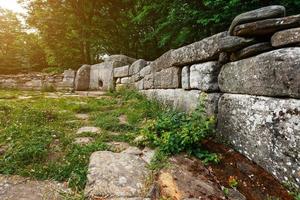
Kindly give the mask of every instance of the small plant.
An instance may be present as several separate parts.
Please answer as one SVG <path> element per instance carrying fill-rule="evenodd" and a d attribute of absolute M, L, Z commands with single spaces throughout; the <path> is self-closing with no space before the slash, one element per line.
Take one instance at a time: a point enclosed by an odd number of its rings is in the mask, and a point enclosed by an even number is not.
<path fill-rule="evenodd" d="M 228 182 L 229 186 L 233 188 L 237 188 L 238 186 L 238 181 L 236 177 L 234 176 L 230 176 L 228 180 Z"/>
<path fill-rule="evenodd" d="M 225 197 L 228 197 L 229 193 L 229 189 L 227 188 L 223 188 L 223 193 Z"/>
<path fill-rule="evenodd" d="M 172 110 L 169 110 L 158 113 L 158 117 L 156 119 L 147 121 L 146 125 L 141 129 L 140 133 L 145 139 L 146 137 L 145 145 L 151 146 L 156 148 L 163 154 L 167 156 L 173 155 L 182 152 L 186 152 L 199 158 L 204 161 L 204 163 L 212 162 L 217 163 L 219 162 L 219 158 L 217 154 L 212 154 L 199 148 L 201 141 L 202 141 L 214 132 L 215 121 L 213 117 L 207 117 L 204 111 L 204 107 L 201 105 L 193 112 L 189 114 Z"/>

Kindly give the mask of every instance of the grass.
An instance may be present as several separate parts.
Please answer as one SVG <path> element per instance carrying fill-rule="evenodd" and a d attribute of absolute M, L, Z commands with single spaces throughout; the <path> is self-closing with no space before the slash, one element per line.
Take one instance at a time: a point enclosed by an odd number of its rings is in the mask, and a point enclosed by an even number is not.
<path fill-rule="evenodd" d="M 89 158 L 92 152 L 109 149 L 105 142 L 115 141 L 119 141 L 131 143 L 136 136 L 135 134 L 145 119 L 154 116 L 159 109 L 159 105 L 146 100 L 140 95 L 134 93 L 125 95 L 121 93 L 112 93 L 106 98 L 99 99 L 83 97 L 44 98 L 50 93 L 11 91 L 0 91 L 0 148 L 6 148 L 5 153 L 0 156 L 0 174 L 12 174 L 36 178 L 41 180 L 48 179 L 67 182 L 70 187 L 81 192 L 86 182 L 87 167 Z M 83 146 L 73 144 L 77 129 L 84 125 L 101 127 L 101 134 L 84 133 L 80 136 L 88 136 L 92 137 L 96 140 L 89 145 Z M 87 125 L 81 121 L 76 119 L 75 113 L 86 113 L 90 115 L 90 120 Z M 128 124 L 120 124 L 118 117 L 125 114 L 128 119 Z M 33 98 L 27 99 L 19 99 L 18 96 L 30 96 Z M 109 132 L 119 132 L 119 135 L 113 135 Z"/>
<path fill-rule="evenodd" d="M 6 91 L 0 91 L 0 147 L 5 149 L 4 154 L 0 156 L 0 174 L 12 174 L 35 178 L 41 180 L 49 179 L 67 183 L 79 195 L 70 197 L 66 196 L 66 199 L 82 199 L 82 192 L 85 186 L 89 157 L 94 151 L 109 150 L 107 143 L 112 141 L 125 142 L 135 146 L 134 139 L 138 136 L 143 136 L 145 140 L 142 145 L 154 147 L 158 150 L 150 166 L 153 171 L 168 166 L 167 160 L 168 156 L 185 151 L 208 161 L 216 161 L 217 157 L 210 153 L 201 151 L 198 147 L 200 141 L 213 131 L 214 119 L 205 117 L 200 109 L 190 115 L 164 108 L 156 102 L 150 101 L 136 92 L 125 89 L 118 92 L 108 93 L 105 98 L 67 97 L 60 93 L 36 92 Z M 76 136 L 76 131 L 83 126 L 95 126 L 101 128 L 101 134 L 89 133 L 83 133 Z M 85 146 L 74 144 L 74 139 L 80 136 L 86 136 L 95 138 L 93 142 Z M 75 114 L 89 114 L 89 121 L 77 120 Z M 119 116 L 126 116 L 127 123 L 120 123 Z M 32 98 L 18 98 L 28 96 Z M 49 96 L 53 98 L 44 98 Z M 52 97 L 61 96 L 58 98 Z"/>

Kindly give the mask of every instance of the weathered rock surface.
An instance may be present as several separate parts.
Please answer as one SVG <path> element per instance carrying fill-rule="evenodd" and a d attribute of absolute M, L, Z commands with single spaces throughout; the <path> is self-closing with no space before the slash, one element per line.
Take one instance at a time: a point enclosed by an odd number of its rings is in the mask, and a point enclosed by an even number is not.
<path fill-rule="evenodd" d="M 90 72 L 91 66 L 89 65 L 84 65 L 80 68 L 79 68 L 76 74 L 75 83 L 75 90 L 80 91 L 88 90 L 89 89 L 90 81 Z"/>
<path fill-rule="evenodd" d="M 242 59 L 251 57 L 259 54 L 262 53 L 272 50 L 273 48 L 271 44 L 272 43 L 266 42 L 261 42 L 263 43 L 258 43 L 245 48 L 239 51 L 232 53 L 230 57 L 230 60 L 233 61 L 241 60 Z"/>
<path fill-rule="evenodd" d="M 169 52 L 172 58 L 168 57 L 164 59 L 169 59 L 171 60 L 171 64 L 177 66 L 185 66 L 191 64 L 208 61 L 218 60 L 218 57 L 221 51 L 220 43 L 220 39 L 225 37 L 229 34 L 226 32 L 222 32 L 194 43 Z M 170 64 L 169 66 L 164 65 L 160 67 L 170 67 Z"/>
<path fill-rule="evenodd" d="M 300 149 L 300 100 L 292 99 L 282 99 L 235 94 L 224 94 L 219 101 L 218 124 L 218 135 L 222 136 L 222 141 L 226 141 L 235 147 L 238 151 L 263 167 L 270 173 L 274 175 L 278 180 L 282 182 L 290 180 L 300 186 L 300 155 L 298 150 Z"/>
<path fill-rule="evenodd" d="M 76 72 L 74 70 L 68 69 L 70 70 L 65 70 L 63 74 L 64 78 L 63 76 L 63 84 L 64 86 L 73 88 L 74 87 Z"/>
<path fill-rule="evenodd" d="M 162 170 L 159 175 L 158 179 L 158 183 L 160 191 L 161 197 L 165 199 L 209 199 L 220 200 L 225 199 L 222 191 L 217 183 L 216 179 L 211 174 L 200 161 L 195 159 L 182 156 L 177 156 L 170 159 L 171 167 Z"/>
<path fill-rule="evenodd" d="M 114 67 L 112 63 L 110 62 L 104 62 L 99 64 L 93 65 L 91 66 L 90 77 L 90 89 L 93 90 L 109 90 L 113 89 L 114 85 L 113 80 L 113 71 Z"/>
<path fill-rule="evenodd" d="M 98 127 L 94 127 L 86 126 L 88 127 L 83 127 L 79 128 L 76 134 L 89 133 L 100 133 L 100 129 Z"/>
<path fill-rule="evenodd" d="M 125 78 L 121 78 L 121 84 L 127 84 L 131 83 L 131 77 L 123 77 Z"/>
<path fill-rule="evenodd" d="M 280 47 L 289 45 L 294 44 L 298 46 L 300 43 L 300 28 L 293 28 L 295 29 L 290 29 L 281 31 L 274 34 L 271 39 L 272 46 L 276 47 Z"/>
<path fill-rule="evenodd" d="M 3 200 L 64 200 L 63 193 L 72 193 L 67 189 L 66 185 L 57 182 L 51 181 L 38 181 L 32 180 L 18 176 L 8 176 L 0 175 L 0 199 Z"/>
<path fill-rule="evenodd" d="M 299 27 L 300 25 L 300 15 L 292 15 L 294 16 L 290 16 L 282 18 L 268 19 L 255 22 L 252 22 L 236 26 L 233 31 L 233 35 L 237 36 L 246 37 L 262 36 L 274 34 L 276 32 L 285 29 Z"/>
<path fill-rule="evenodd" d="M 168 50 L 170 51 L 166 52 L 161 56 L 154 61 L 150 64 L 150 69 L 151 67 L 152 72 L 157 72 L 162 70 L 163 69 L 172 67 L 174 64 L 174 62 L 172 56 L 172 51 L 174 50 Z"/>
<path fill-rule="evenodd" d="M 300 98 L 300 48 L 284 48 L 261 54 L 257 56 L 227 64 L 223 66 L 219 75 L 219 84 L 221 91 L 228 93 L 250 94 L 254 95 L 287 97 Z"/>
<path fill-rule="evenodd" d="M 155 72 L 154 77 L 154 88 L 160 89 L 179 88 L 180 84 L 181 76 L 181 70 L 177 67 L 173 67 L 165 69 L 164 69 L 158 72 Z"/>
<path fill-rule="evenodd" d="M 200 96 L 202 100 L 203 98 L 206 113 L 210 116 L 214 116 L 216 114 L 218 102 L 220 95 L 219 93 L 209 93 L 207 94 L 202 92 L 198 90 L 195 90 L 187 91 L 183 89 L 151 89 L 147 90 L 142 90 L 141 93 L 145 94 L 148 98 L 157 100 L 164 104 L 171 106 L 176 109 L 177 109 L 189 112 L 195 110 L 199 104 L 200 100 Z"/>
<path fill-rule="evenodd" d="M 222 52 L 233 52 L 241 49 L 255 43 L 256 42 L 255 39 L 250 38 L 246 38 L 235 36 L 227 36 L 222 38 L 221 38 L 219 42 L 220 48 Z"/>
<path fill-rule="evenodd" d="M 82 145 L 86 145 L 89 144 L 95 140 L 91 137 L 77 137 L 79 138 L 75 138 L 74 144 Z"/>
<path fill-rule="evenodd" d="M 235 27 L 240 24 L 244 24 L 246 23 L 253 22 L 261 20 L 273 18 L 284 17 L 286 12 L 284 6 L 274 5 L 273 6 L 269 6 L 261 8 L 244 13 L 241 14 L 235 17 L 229 29 L 229 34 L 232 35 Z"/>
<path fill-rule="evenodd" d="M 220 69 L 220 65 L 216 62 L 207 62 L 205 63 L 193 65 L 190 68 L 190 88 L 195 89 L 200 89 L 200 90 L 205 92 L 210 91 L 216 91 L 219 89 L 218 82 L 218 76 Z"/>
<path fill-rule="evenodd" d="M 129 76 L 129 65 L 125 65 L 127 66 L 117 67 L 119 68 L 114 68 L 114 77 L 116 78 L 120 78 Z"/>
<path fill-rule="evenodd" d="M 147 66 L 142 69 L 141 69 L 140 73 L 139 73 L 142 78 L 151 73 L 152 69 L 150 65 L 147 65 Z"/>
<path fill-rule="evenodd" d="M 146 194 L 142 193 L 146 190 L 145 185 L 147 178 L 150 174 L 150 173 L 146 166 L 147 164 L 139 157 L 135 155 L 124 153 L 114 153 L 106 151 L 102 151 L 98 152 L 95 152 L 91 155 L 88 172 L 88 179 L 85 190 L 85 195 L 90 198 L 96 198 L 94 197 L 110 199 L 121 198 L 125 199 L 130 198 L 141 198 Z"/>
<path fill-rule="evenodd" d="M 147 65 L 147 61 L 143 60 L 144 59 L 140 59 L 136 61 L 130 66 L 129 70 L 129 74 L 130 76 L 137 73 Z"/>
<path fill-rule="evenodd" d="M 110 57 L 104 59 L 105 62 L 110 62 L 114 65 L 113 66 L 117 68 L 118 67 L 124 66 L 126 65 L 130 65 L 136 61 L 136 59 L 123 55 L 113 55 L 109 56 Z"/>
<path fill-rule="evenodd" d="M 181 82 L 182 88 L 187 90 L 190 89 L 190 68 L 191 67 L 187 66 L 182 69 L 182 73 Z"/>

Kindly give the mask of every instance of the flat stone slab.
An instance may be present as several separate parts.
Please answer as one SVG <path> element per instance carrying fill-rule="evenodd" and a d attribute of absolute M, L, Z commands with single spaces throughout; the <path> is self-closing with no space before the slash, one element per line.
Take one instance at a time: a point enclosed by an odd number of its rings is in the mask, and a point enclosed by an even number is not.
<path fill-rule="evenodd" d="M 87 114 L 77 114 L 74 116 L 78 119 L 84 120 L 88 120 L 89 119 L 89 115 Z"/>
<path fill-rule="evenodd" d="M 77 137 L 79 138 L 75 138 L 74 144 L 85 145 L 89 144 L 95 140 L 91 137 Z"/>
<path fill-rule="evenodd" d="M 102 96 L 106 94 L 106 92 L 102 91 L 75 91 L 75 95 L 76 94 L 80 96 L 91 97 L 97 97 Z"/>
<path fill-rule="evenodd" d="M 57 182 L 51 181 L 37 181 L 22 177 L 18 176 L 8 176 L 0 175 L 0 199 L 3 200 L 64 200 L 62 193 L 70 193 L 70 192 L 65 185 Z"/>
<path fill-rule="evenodd" d="M 246 94 L 277 97 L 285 97 L 300 98 L 300 47 L 295 47 L 293 48 L 284 48 L 268 52 L 252 57 L 238 61 L 225 64 L 222 68 L 218 78 L 219 80 L 219 86 L 222 92 L 227 93 Z"/>
<path fill-rule="evenodd" d="M 259 54 L 262 53 L 272 50 L 273 48 L 270 42 L 261 42 L 263 43 L 258 43 L 247 47 L 231 54 L 230 59 L 231 61 L 235 61 L 251 57 Z"/>
<path fill-rule="evenodd" d="M 269 6 L 260 8 L 258 9 L 243 13 L 235 17 L 229 29 L 230 36 L 232 33 L 234 29 L 237 25 L 246 23 L 253 22 L 261 20 L 279 17 L 284 17 L 285 15 L 285 7 L 277 5 L 272 5 L 274 6 Z"/>
<path fill-rule="evenodd" d="M 276 33 L 272 36 L 271 40 L 272 46 L 276 47 L 280 47 L 295 44 L 300 44 L 300 28 L 294 28 L 292 29 L 284 30 Z"/>
<path fill-rule="evenodd" d="M 233 31 L 233 35 L 237 36 L 246 37 L 262 36 L 269 35 L 273 34 L 278 31 L 290 28 L 295 28 L 300 26 L 300 15 L 295 15 L 291 16 L 280 18 L 269 19 L 243 24 L 236 26 Z"/>
<path fill-rule="evenodd" d="M 82 127 L 79 129 L 78 130 L 76 134 L 87 133 L 100 133 L 101 132 L 100 128 L 96 127 L 85 126 L 87 127 Z"/>
<path fill-rule="evenodd" d="M 88 171 L 88 179 L 85 190 L 85 196 L 92 199 L 98 198 L 113 199 L 123 198 L 123 199 L 144 197 L 145 186 L 147 179 L 151 172 L 147 168 L 147 164 L 139 157 L 135 155 L 124 153 L 115 153 L 107 151 L 98 151 L 100 152 L 95 152 L 91 155 L 90 160 Z"/>

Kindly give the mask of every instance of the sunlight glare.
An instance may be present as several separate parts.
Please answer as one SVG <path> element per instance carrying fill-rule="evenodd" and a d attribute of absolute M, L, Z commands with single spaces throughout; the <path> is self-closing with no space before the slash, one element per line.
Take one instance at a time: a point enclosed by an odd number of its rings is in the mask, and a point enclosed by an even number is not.
<path fill-rule="evenodd" d="M 20 5 L 20 4 L 17 3 L 17 0 L 0 0 L 0 7 L 11 10 L 15 12 L 22 13 L 26 12 L 25 11 Z"/>

